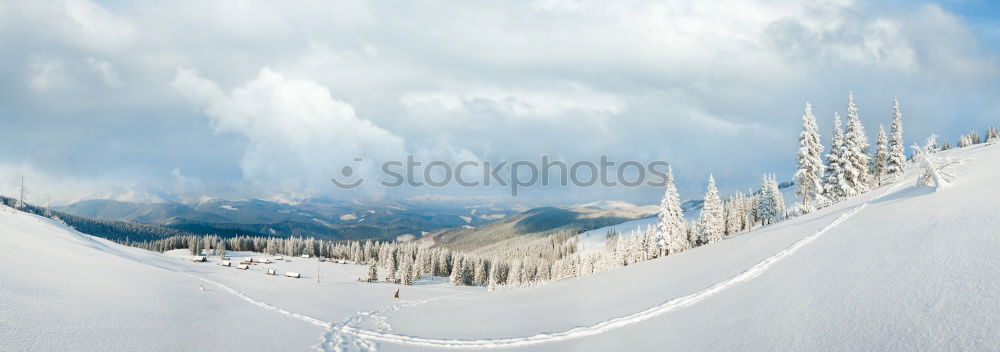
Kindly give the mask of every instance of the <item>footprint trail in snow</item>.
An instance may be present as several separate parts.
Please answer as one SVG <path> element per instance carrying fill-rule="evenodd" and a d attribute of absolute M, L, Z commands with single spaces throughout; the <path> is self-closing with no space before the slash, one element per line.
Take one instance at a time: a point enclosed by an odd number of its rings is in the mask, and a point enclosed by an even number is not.
<path fill-rule="evenodd" d="M 905 182 L 901 181 L 881 194 L 849 210 L 824 227 L 772 256 L 759 262 L 738 275 L 695 293 L 669 300 L 661 304 L 637 313 L 608 320 L 593 325 L 574 328 L 559 332 L 544 333 L 528 336 L 512 338 L 482 339 L 441 339 L 416 337 L 353 328 L 349 323 L 341 328 L 362 340 L 373 340 L 396 344 L 455 349 L 473 349 L 518 347 L 562 341 L 596 335 L 612 330 L 645 321 L 682 307 L 690 306 L 740 283 L 749 281 L 763 274 L 776 263 L 793 254 L 799 249 L 858 213 L 872 202 L 890 193 Z"/>

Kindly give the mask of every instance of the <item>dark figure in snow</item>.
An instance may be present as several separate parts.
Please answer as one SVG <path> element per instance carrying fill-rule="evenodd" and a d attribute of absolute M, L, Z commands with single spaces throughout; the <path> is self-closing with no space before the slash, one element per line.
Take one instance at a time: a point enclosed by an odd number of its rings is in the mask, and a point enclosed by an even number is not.
<path fill-rule="evenodd" d="M 398 299 L 400 296 L 400 291 L 398 288 L 395 292 L 394 297 L 396 299 Z"/>

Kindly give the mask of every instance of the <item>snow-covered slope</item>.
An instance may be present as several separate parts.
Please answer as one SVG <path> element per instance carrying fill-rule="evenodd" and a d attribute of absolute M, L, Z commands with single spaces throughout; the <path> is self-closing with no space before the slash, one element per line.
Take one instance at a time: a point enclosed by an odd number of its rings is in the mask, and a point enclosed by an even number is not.
<path fill-rule="evenodd" d="M 913 179 L 884 187 L 817 212 L 752 231 L 715 244 L 617 270 L 532 288 L 494 292 L 425 280 L 412 287 L 354 282 L 365 267 L 324 263 L 298 258 L 274 266 L 305 273 L 299 280 L 265 276 L 257 265 L 246 272 L 132 249 L 83 236 L 42 218 L 0 210 L 0 257 L 10 264 L 0 272 L 0 350 L 35 350 L 371 350 L 400 351 L 454 349 L 488 349 L 564 351 L 755 350 L 857 350 L 1000 350 L 1000 186 L 1000 147 L 977 146 L 953 152 L 968 160 L 956 170 L 961 178 L 940 193 L 913 187 Z M 317 268 L 322 271 L 321 283 L 314 282 Z M 402 300 L 390 297 L 400 287 Z"/>
<path fill-rule="evenodd" d="M 306 348 L 320 329 L 307 327 L 258 309 L 249 309 L 246 303 L 197 278 L 203 268 L 160 255 L 111 243 L 72 231 L 50 220 L 5 208 L 0 211 L 0 256 L 7 265 L 0 272 L 0 326 L 0 350 L 14 351 L 99 350 L 186 350 L 205 348 L 217 350 L 234 348 L 253 349 L 261 348 L 280 349 L 295 346 Z M 256 339 L 261 330 L 245 328 L 248 323 L 266 325 L 268 333 L 288 335 L 287 341 Z M 201 284 L 211 291 L 201 291 Z"/>
<path fill-rule="evenodd" d="M 469 296 L 419 306 L 385 315 L 394 328 L 391 332 L 364 335 L 402 349 L 418 346 L 507 347 L 529 349 L 603 351 L 610 350 L 993 350 L 1000 348 L 1000 186 L 1000 148 L 979 146 L 955 153 L 969 160 L 956 171 L 963 176 L 947 190 L 935 193 L 913 186 L 912 179 L 882 188 L 815 213 L 753 231 L 722 242 L 619 270 L 524 290 L 502 292 L 482 298 Z"/>
<path fill-rule="evenodd" d="M 623 222 L 619 224 L 603 227 L 583 232 L 578 235 L 578 243 L 577 248 L 578 252 L 584 253 L 603 250 L 605 248 L 605 244 L 608 232 L 612 231 L 621 235 L 626 238 L 632 236 L 638 230 L 643 231 L 649 226 L 656 226 L 658 218 L 655 214 L 654 216 Z M 780 189 L 786 209 L 792 209 L 798 200 L 795 194 L 795 186 Z M 700 205 L 695 207 L 684 207 L 683 212 L 685 219 L 692 221 L 697 220 L 700 215 L 701 209 Z M 653 212 L 658 211 L 658 206 L 645 206 L 651 208 Z M 684 203 L 693 202 L 690 200 Z"/>
<path fill-rule="evenodd" d="M 138 351 L 215 350 L 274 351 L 324 349 L 324 335 L 338 322 L 351 320 L 360 311 L 372 310 L 396 304 L 392 297 L 396 285 L 356 283 L 355 279 L 363 275 L 366 267 L 329 263 L 317 263 L 315 259 L 292 258 L 270 265 L 256 265 L 245 271 L 219 266 L 217 258 L 211 258 L 209 263 L 194 263 L 180 250 L 166 255 L 124 246 L 77 232 L 51 220 L 0 206 L 0 257 L 7 264 L 0 274 L 0 351 Z M 404 288 L 404 298 L 428 299 L 443 292 L 460 292 L 477 289 L 452 287 L 438 281 L 423 280 L 417 286 Z M 275 268 L 279 274 L 291 271 L 302 273 L 301 279 L 265 275 L 266 268 Z M 317 269 L 322 282 L 316 283 Z"/>

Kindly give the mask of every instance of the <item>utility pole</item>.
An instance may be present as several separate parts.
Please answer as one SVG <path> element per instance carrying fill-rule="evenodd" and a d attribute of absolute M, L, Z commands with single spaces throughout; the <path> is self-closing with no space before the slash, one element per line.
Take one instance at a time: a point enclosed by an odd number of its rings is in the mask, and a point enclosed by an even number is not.
<path fill-rule="evenodd" d="M 15 208 L 22 209 L 25 207 L 24 198 L 24 192 L 25 194 L 24 185 L 24 177 L 22 173 L 21 176 L 19 192 L 19 197 L 18 201 Z"/>
<path fill-rule="evenodd" d="M 316 280 L 317 278 L 317 283 L 320 283 L 320 261 L 318 256 L 316 256 L 315 259 L 316 259 L 317 267 L 317 273 Z"/>

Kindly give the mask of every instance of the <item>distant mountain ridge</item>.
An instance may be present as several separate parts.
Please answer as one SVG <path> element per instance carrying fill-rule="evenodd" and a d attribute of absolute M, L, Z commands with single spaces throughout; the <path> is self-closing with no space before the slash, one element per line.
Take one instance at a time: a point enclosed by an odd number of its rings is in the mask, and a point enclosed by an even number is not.
<path fill-rule="evenodd" d="M 480 227 L 466 227 L 442 230 L 422 239 L 432 245 L 462 251 L 479 251 L 484 255 L 497 246 L 513 245 L 524 242 L 524 238 L 543 239 L 554 236 L 563 239 L 573 236 L 584 231 L 617 224 L 636 219 L 654 216 L 658 210 L 658 206 L 640 206 L 620 201 L 602 201 L 566 207 L 547 207 L 535 208 Z"/>
<path fill-rule="evenodd" d="M 255 199 L 245 200 L 229 200 L 210 198 L 195 203 L 185 204 L 177 202 L 140 203 L 101 199 L 80 201 L 69 205 L 52 208 L 73 215 L 98 219 L 127 221 L 144 224 L 158 225 L 198 234 L 214 234 L 222 236 L 246 235 L 251 236 L 298 236 L 331 239 L 394 239 L 399 236 L 409 234 L 419 238 L 424 232 L 463 226 L 480 226 L 514 214 L 514 211 L 485 207 L 449 207 L 418 204 L 399 204 L 379 206 L 369 206 L 346 202 L 314 200 L 294 204 Z"/>

